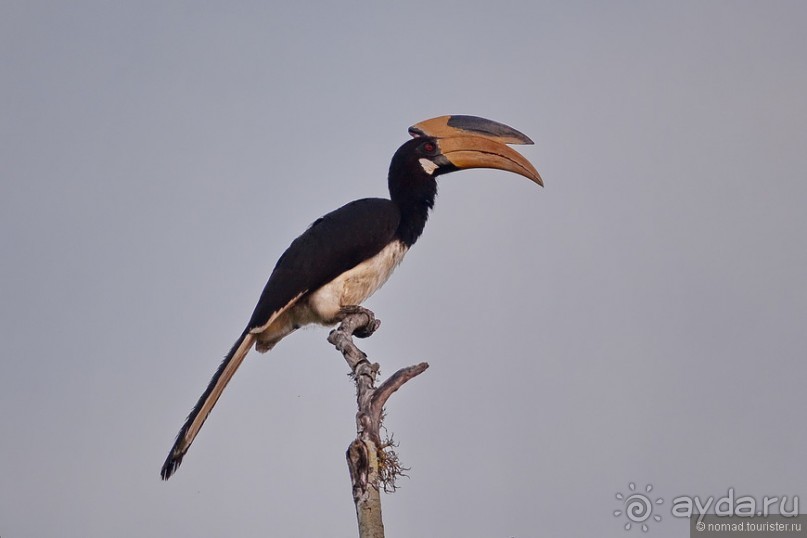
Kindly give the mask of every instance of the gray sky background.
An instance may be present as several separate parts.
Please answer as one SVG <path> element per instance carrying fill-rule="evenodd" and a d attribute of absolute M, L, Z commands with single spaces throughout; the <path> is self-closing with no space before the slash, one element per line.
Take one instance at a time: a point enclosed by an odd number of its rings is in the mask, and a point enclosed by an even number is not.
<path fill-rule="evenodd" d="M 547 181 L 544 190 L 513 174 L 486 170 L 446 175 L 425 234 L 387 285 L 368 302 L 385 324 L 363 347 L 386 373 L 425 359 L 432 367 L 392 398 L 387 422 L 412 477 L 383 502 L 388 537 L 524 538 L 542 536 L 627 536 L 614 493 L 650 483 L 663 502 L 647 536 L 685 537 L 688 524 L 670 516 L 671 498 L 681 495 L 800 495 L 807 506 L 806 408 L 807 352 L 807 5 L 803 2 L 464 2 L 128 2 L 3 2 L 0 6 L 0 354 L 0 534 L 3 538 L 179 536 L 356 536 L 344 451 L 354 434 L 354 394 L 343 359 L 328 345 L 321 327 L 298 332 L 267 355 L 249 355 L 174 478 L 162 484 L 158 470 L 184 417 L 246 322 L 268 274 L 285 247 L 317 217 L 358 197 L 385 196 L 388 161 L 416 121 L 452 112 L 479 115 L 509 123 L 537 142 L 523 149 Z"/>

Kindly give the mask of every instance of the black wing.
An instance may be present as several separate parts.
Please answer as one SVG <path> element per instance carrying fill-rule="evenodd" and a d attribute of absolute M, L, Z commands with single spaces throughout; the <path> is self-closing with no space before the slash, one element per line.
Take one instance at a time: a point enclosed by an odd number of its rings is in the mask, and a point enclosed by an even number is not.
<path fill-rule="evenodd" d="M 314 291 L 353 267 L 377 254 L 393 239 L 400 220 L 400 213 L 396 205 L 389 200 L 373 198 L 354 201 L 318 219 L 304 233 L 294 240 L 278 261 L 264 289 L 248 324 L 248 330 L 262 327 L 270 321 L 273 315 L 303 294 Z"/>

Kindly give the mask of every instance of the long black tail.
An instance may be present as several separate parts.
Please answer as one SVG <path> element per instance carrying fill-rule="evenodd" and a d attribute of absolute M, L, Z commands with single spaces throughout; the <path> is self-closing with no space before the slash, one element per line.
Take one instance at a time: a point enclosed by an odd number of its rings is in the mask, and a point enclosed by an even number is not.
<path fill-rule="evenodd" d="M 164 481 L 170 478 L 178 468 L 190 446 L 228 383 L 254 343 L 255 336 L 245 330 L 236 342 L 219 367 L 205 390 L 188 416 L 179 432 L 172 448 L 161 469 L 161 476 Z"/>

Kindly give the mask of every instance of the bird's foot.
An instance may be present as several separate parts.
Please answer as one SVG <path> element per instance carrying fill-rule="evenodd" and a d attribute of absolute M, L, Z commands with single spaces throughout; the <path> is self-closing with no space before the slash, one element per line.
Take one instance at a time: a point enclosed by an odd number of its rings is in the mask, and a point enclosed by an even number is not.
<path fill-rule="evenodd" d="M 374 313 L 368 309 L 358 305 L 349 305 L 341 308 L 340 310 L 339 319 L 342 320 L 351 315 L 362 314 L 366 316 L 368 320 L 366 324 L 356 329 L 353 333 L 353 335 L 359 338 L 366 338 L 370 336 L 380 327 L 381 321 L 375 318 Z"/>

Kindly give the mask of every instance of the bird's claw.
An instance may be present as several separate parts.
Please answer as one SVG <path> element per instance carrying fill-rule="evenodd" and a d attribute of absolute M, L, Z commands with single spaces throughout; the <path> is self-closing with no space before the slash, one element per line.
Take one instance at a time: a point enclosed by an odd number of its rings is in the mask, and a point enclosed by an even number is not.
<path fill-rule="evenodd" d="M 366 315 L 368 319 L 368 323 L 356 329 L 353 333 L 354 336 L 358 338 L 368 338 L 379 328 L 381 323 L 380 320 L 376 319 L 373 312 L 361 306 L 355 305 L 348 305 L 350 306 L 345 306 L 340 309 L 340 319 L 344 320 L 347 316 L 357 314 L 362 314 Z"/>

